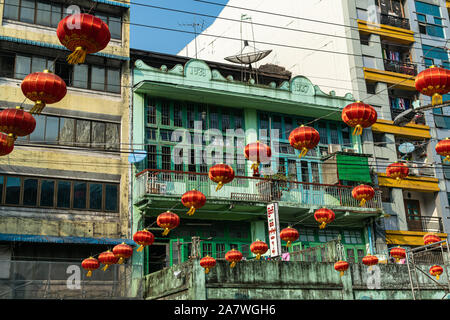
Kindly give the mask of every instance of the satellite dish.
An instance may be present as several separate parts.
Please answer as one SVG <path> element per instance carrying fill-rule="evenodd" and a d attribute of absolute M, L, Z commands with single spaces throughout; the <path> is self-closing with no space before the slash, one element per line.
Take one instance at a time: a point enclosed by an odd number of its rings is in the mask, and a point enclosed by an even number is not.
<path fill-rule="evenodd" d="M 129 163 L 135 163 L 139 162 L 143 160 L 147 157 L 147 152 L 144 150 L 135 150 L 134 152 L 129 155 L 128 159 Z"/>
<path fill-rule="evenodd" d="M 248 41 L 244 39 L 244 46 L 240 53 L 232 56 L 226 57 L 224 59 L 230 62 L 234 63 L 243 64 L 247 64 L 251 66 L 251 64 L 257 62 L 261 60 L 267 56 L 273 51 L 271 50 L 258 50 L 257 48 L 250 46 Z"/>
<path fill-rule="evenodd" d="M 257 62 L 261 60 L 267 56 L 273 51 L 271 50 L 260 50 L 256 51 L 247 53 L 243 53 L 231 56 L 224 58 L 226 60 L 233 63 L 245 64 L 249 64 L 250 65 L 255 62 Z"/>
<path fill-rule="evenodd" d="M 407 142 L 403 143 L 398 147 L 398 149 L 402 154 L 408 154 L 414 151 L 415 150 L 415 146 L 411 143 Z"/>

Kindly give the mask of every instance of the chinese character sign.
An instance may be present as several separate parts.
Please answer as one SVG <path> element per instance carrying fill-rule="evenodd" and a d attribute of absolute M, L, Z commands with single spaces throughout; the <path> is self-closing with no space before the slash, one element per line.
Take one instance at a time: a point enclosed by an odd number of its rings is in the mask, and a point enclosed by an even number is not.
<path fill-rule="evenodd" d="M 269 238 L 270 250 L 271 257 L 278 257 L 281 253 L 281 241 L 279 235 L 280 231 L 279 227 L 278 214 L 278 203 L 272 203 L 267 206 L 268 229 Z"/>

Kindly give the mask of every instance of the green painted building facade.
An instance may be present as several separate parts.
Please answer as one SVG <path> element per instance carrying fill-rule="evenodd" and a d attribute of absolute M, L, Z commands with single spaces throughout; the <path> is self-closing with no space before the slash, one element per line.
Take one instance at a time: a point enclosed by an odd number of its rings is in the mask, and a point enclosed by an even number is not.
<path fill-rule="evenodd" d="M 280 229 L 293 224 L 301 236 L 290 248 L 283 247 L 283 251 L 296 251 L 316 246 L 340 236 L 346 260 L 357 262 L 369 251 L 374 252 L 372 223 L 383 215 L 380 191 L 363 209 L 351 195 L 352 186 L 362 183 L 372 183 L 368 166 L 368 156 L 362 154 L 360 137 L 352 136 L 351 130 L 341 119 L 341 110 L 354 100 L 352 95 L 336 96 L 334 92 L 325 93 L 303 76 L 290 77 L 284 74 L 259 73 L 244 81 L 241 67 L 143 51 L 131 50 L 133 87 L 131 139 L 135 149 L 146 149 L 147 158 L 132 165 L 132 233 L 145 227 L 155 234 L 155 243 L 133 258 L 133 263 L 143 264 L 146 274 L 188 260 L 192 253 L 192 237 L 201 237 L 199 257 L 208 254 L 218 259 L 224 258 L 226 252 L 233 248 L 239 249 L 247 259 L 251 259 L 250 244 L 257 239 L 268 241 L 266 208 L 268 203 L 277 202 L 279 206 Z M 302 124 L 315 127 L 321 135 L 319 146 L 300 159 L 299 152 L 291 147 L 288 140 L 290 131 Z M 245 145 L 258 140 L 271 145 L 273 155 L 269 162 L 261 164 L 262 177 L 252 178 L 251 162 L 245 160 L 243 153 Z M 216 193 L 216 185 L 208 177 L 208 169 L 218 158 L 229 164 L 235 169 L 236 178 Z M 192 189 L 196 189 L 204 193 L 207 199 L 206 204 L 191 216 L 186 215 L 187 209 L 181 203 L 181 195 Z M 156 217 L 168 209 L 181 217 L 180 226 L 164 237 L 156 224 Z M 321 231 L 313 216 L 314 211 L 322 206 L 332 209 L 336 215 L 336 220 Z M 185 160 L 182 164 L 172 160 L 175 153 Z M 349 174 L 352 163 L 357 163 L 354 174 Z M 187 147 L 180 152 L 180 145 Z M 323 165 L 328 158 L 328 166 Z"/>

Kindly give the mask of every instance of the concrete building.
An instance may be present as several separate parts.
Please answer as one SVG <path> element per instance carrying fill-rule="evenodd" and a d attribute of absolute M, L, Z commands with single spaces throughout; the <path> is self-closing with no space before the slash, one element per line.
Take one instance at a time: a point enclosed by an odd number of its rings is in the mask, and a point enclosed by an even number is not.
<path fill-rule="evenodd" d="M 0 237 L 1 257 L 11 262 L 3 268 L 2 281 L 20 279 L 45 280 L 21 269 L 20 261 L 27 260 L 30 267 L 31 260 L 43 274 L 58 277 L 65 274 L 68 264 L 76 264 L 84 277 L 85 273 L 80 264 L 83 259 L 93 256 L 124 241 L 133 243 L 128 221 L 129 167 L 129 72 L 129 1 L 71 1 L 84 12 L 89 12 L 99 17 L 108 24 L 111 34 L 111 41 L 105 49 L 98 53 L 88 55 L 85 64 L 69 65 L 66 61 L 69 51 L 61 45 L 56 35 L 56 27 L 67 11 L 68 2 L 55 0 L 5 0 L 0 5 L 0 58 L 2 67 L 0 81 L 0 99 L 2 108 L 13 108 L 21 103 L 28 112 L 35 103 L 25 98 L 20 88 L 21 80 L 30 73 L 49 69 L 61 77 L 67 84 L 67 94 L 60 102 L 46 106 L 41 115 L 35 115 L 36 129 L 31 135 L 17 140 L 13 153 L 0 158 Z M 41 297 L 45 290 L 36 290 L 27 295 L 28 286 L 19 284 L 26 297 Z M 60 273 L 47 271 L 53 266 L 55 270 L 58 263 L 64 263 L 60 267 Z"/>
<path fill-rule="evenodd" d="M 267 215 L 267 205 L 274 202 L 278 203 L 281 229 L 290 225 L 299 230 L 300 238 L 288 249 L 283 245 L 282 252 L 294 252 L 318 246 L 337 238 L 341 237 L 341 255 L 349 261 L 358 262 L 369 252 L 374 252 L 374 221 L 383 217 L 381 195 L 377 189 L 375 198 L 362 208 L 351 195 L 352 186 L 362 182 L 372 184 L 367 155 L 362 153 L 360 137 L 351 135 L 351 130 L 339 120 L 341 110 L 355 99 L 350 93 L 340 96 L 333 92 L 326 93 L 304 76 L 292 77 L 286 72 L 259 72 L 258 84 L 253 80 L 243 81 L 243 69 L 239 66 L 184 57 L 137 50 L 131 50 L 133 77 L 132 144 L 146 145 L 148 158 L 134 165 L 133 194 L 133 232 L 146 227 L 156 235 L 155 243 L 144 250 L 141 256 L 133 255 L 134 263 L 143 264 L 145 275 L 186 261 L 195 256 L 211 255 L 219 260 L 224 258 L 226 252 L 233 248 L 240 250 L 247 259 L 255 258 L 248 248 L 257 238 L 269 242 Z M 291 130 L 307 122 L 322 134 L 319 146 L 300 159 L 299 151 L 292 148 L 287 139 Z M 262 164 L 262 177 L 252 177 L 251 162 L 245 160 L 243 153 L 244 145 L 258 140 L 270 144 L 273 154 L 271 160 Z M 208 170 L 213 163 L 229 163 L 237 173 L 235 179 L 216 192 L 216 185 L 208 177 Z M 207 199 L 206 204 L 191 216 L 186 215 L 187 209 L 181 205 L 181 195 L 194 188 L 204 193 Z M 168 210 L 180 215 L 181 224 L 166 236 L 161 235 L 162 229 L 156 225 L 156 216 Z M 324 229 L 319 229 L 312 213 L 322 206 L 332 209 L 337 218 Z M 186 149 L 182 149 L 184 163 L 173 161 L 180 151 L 181 142 L 186 143 Z M 201 244 L 197 251 L 193 238 L 197 237 Z M 325 252 L 317 253 L 317 262 L 324 258 Z M 341 145 L 346 146 L 340 153 L 334 149 Z M 357 163 L 351 170 L 348 163 Z M 320 122 L 313 120 L 323 116 Z"/>
<path fill-rule="evenodd" d="M 240 0 L 230 0 L 214 22 L 182 50 L 180 54 L 218 62 L 241 51 L 245 39 L 260 50 L 274 50 L 258 64 L 273 63 L 281 66 L 292 72 L 293 76 L 300 74 L 306 76 L 322 88 L 334 87 L 335 92 L 352 92 L 356 100 L 361 100 L 374 106 L 378 114 L 378 122 L 369 130 L 364 130 L 362 152 L 374 156 L 371 162 L 371 168 L 383 193 L 383 209 L 390 216 L 377 225 L 386 232 L 377 233 L 377 251 L 384 251 L 391 245 L 415 246 L 422 244 L 422 236 L 427 232 L 438 232 L 444 239 L 450 229 L 450 212 L 448 198 L 448 169 L 443 170 L 440 157 L 435 153 L 434 148 L 438 140 L 448 136 L 448 107 L 425 112 L 424 117 L 417 117 L 403 127 L 393 126 L 393 119 L 404 110 L 431 103 L 429 98 L 418 94 L 414 85 L 414 77 L 426 67 L 432 64 L 449 67 L 448 48 L 449 31 L 448 1 L 380 0 L 317 2 L 308 2 L 298 6 L 295 1 L 284 1 L 275 5 L 272 1 L 260 1 L 257 7 Z M 388 165 L 399 160 L 407 160 L 410 168 L 410 176 L 399 185 L 386 177 L 385 172 Z M 415 150 L 406 154 L 400 150 L 411 143 Z"/>

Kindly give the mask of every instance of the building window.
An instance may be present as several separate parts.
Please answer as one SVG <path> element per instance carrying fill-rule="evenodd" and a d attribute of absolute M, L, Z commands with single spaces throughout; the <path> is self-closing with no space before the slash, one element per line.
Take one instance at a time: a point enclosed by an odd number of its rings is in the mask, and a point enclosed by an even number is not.
<path fill-rule="evenodd" d="M 29 73 L 40 72 L 47 69 L 59 76 L 65 81 L 67 86 L 85 89 L 115 93 L 121 93 L 121 73 L 119 68 L 86 64 L 72 66 L 65 63 L 54 58 L 38 56 L 38 55 L 15 54 L 6 52 L 0 52 L 2 65 L 5 67 L 2 71 L 1 75 L 7 77 L 12 77 L 16 79 L 24 79 Z"/>
<path fill-rule="evenodd" d="M 147 148 L 147 157 L 148 161 L 147 166 L 149 169 L 157 169 L 157 155 L 156 146 L 154 145 L 148 145 Z"/>
<path fill-rule="evenodd" d="M 344 231 L 344 242 L 348 244 L 357 244 L 362 243 L 361 234 L 359 231 L 350 231 L 346 230 L 348 231 Z"/>
<path fill-rule="evenodd" d="M 376 94 L 376 83 L 370 82 L 366 82 L 366 90 L 368 94 Z"/>
<path fill-rule="evenodd" d="M 381 196 L 382 202 L 386 202 L 391 203 L 392 201 L 392 197 L 391 192 L 392 194 L 392 188 L 386 187 L 379 187 L 381 192 Z"/>
<path fill-rule="evenodd" d="M 425 34 L 436 37 L 444 38 L 444 32 L 442 23 L 442 19 L 440 11 L 440 7 L 435 5 L 430 4 L 419 1 L 415 1 L 416 10 L 417 14 L 417 19 L 419 26 L 419 33 Z"/>
<path fill-rule="evenodd" d="M 57 2 L 29 0 L 5 0 L 5 5 L 3 17 L 7 19 L 56 28 L 61 20 L 67 15 L 67 6 Z M 104 21 L 109 27 L 111 38 L 116 39 L 121 39 L 122 35 L 122 21 L 121 17 L 99 13 L 92 12 L 89 8 L 82 8 L 81 12 L 89 12 Z"/>
<path fill-rule="evenodd" d="M 42 114 L 34 116 L 36 121 L 36 129 L 28 136 L 17 138 L 17 144 L 63 145 L 82 148 L 88 148 L 104 150 L 116 151 L 120 150 L 120 124 L 80 119 L 77 119 Z"/>

